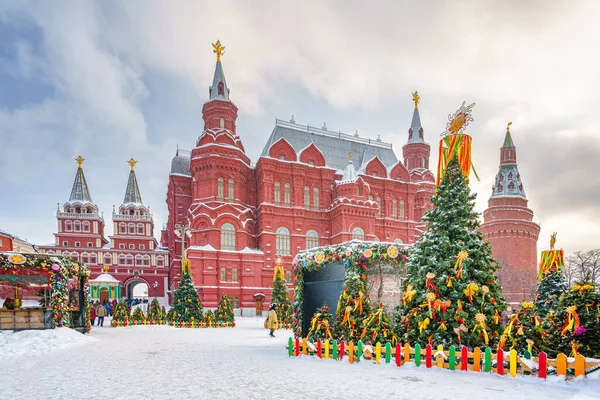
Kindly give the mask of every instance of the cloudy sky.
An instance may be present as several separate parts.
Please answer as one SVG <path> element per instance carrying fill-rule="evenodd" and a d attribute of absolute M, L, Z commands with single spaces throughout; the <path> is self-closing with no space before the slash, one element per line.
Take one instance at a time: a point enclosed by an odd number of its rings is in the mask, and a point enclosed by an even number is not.
<path fill-rule="evenodd" d="M 0 5 L 0 96 L 0 228 L 40 244 L 54 242 L 56 204 L 67 201 L 76 170 L 75 156 L 85 156 L 84 169 L 93 199 L 110 219 L 112 206 L 122 203 L 128 174 L 127 159 L 134 157 L 143 200 L 155 212 L 157 235 L 166 217 L 165 197 L 170 161 L 178 147 L 190 150 L 202 129 L 201 109 L 211 83 L 215 60 L 210 43 L 220 39 L 227 49 L 222 61 L 233 101 L 239 106 L 238 131 L 249 155 L 255 162 L 274 125 L 275 118 L 289 119 L 292 113 L 298 123 L 320 126 L 325 121 L 330 128 L 392 142 L 399 158 L 412 114 L 411 91 L 418 90 L 421 97 L 420 111 L 426 139 L 433 148 L 431 164 L 435 167 L 437 143 L 447 118 L 464 100 L 477 103 L 468 132 L 474 137 L 474 165 L 482 181 L 470 184 L 478 194 L 478 211 L 484 211 L 489 197 L 507 121 L 511 121 L 520 170 L 536 221 L 543 225 L 538 249 L 546 248 L 551 231 L 559 232 L 557 244 L 569 252 L 600 247 L 600 180 L 595 176 L 600 167 L 600 29 L 597 24 L 600 1 L 379 1 L 375 3 L 356 1 L 245 1 L 161 1 L 44 2 L 4 1 Z"/>

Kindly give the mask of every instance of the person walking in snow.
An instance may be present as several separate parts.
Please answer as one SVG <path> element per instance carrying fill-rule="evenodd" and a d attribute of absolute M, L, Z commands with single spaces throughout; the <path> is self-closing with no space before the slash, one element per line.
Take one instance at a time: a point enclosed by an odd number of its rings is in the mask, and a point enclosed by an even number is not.
<path fill-rule="evenodd" d="M 96 314 L 98 318 L 98 326 L 103 326 L 104 317 L 105 317 L 107 313 L 106 309 L 103 305 L 99 305 L 96 310 Z"/>
<path fill-rule="evenodd" d="M 278 327 L 278 323 L 277 314 L 275 310 L 275 304 L 271 304 L 267 315 L 267 319 L 265 324 L 267 329 L 271 330 L 270 331 L 269 335 L 274 338 L 274 332 Z"/>
<path fill-rule="evenodd" d="M 93 301 L 91 301 L 90 304 L 91 304 L 90 311 L 90 321 L 92 326 L 94 326 L 96 317 L 96 310 L 94 306 Z"/>

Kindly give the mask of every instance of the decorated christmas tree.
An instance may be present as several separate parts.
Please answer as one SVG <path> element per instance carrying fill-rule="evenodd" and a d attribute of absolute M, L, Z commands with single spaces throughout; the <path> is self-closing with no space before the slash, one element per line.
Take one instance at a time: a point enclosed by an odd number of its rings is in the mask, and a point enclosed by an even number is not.
<path fill-rule="evenodd" d="M 215 312 L 215 320 L 221 322 L 234 322 L 234 316 L 233 309 L 231 304 L 230 299 L 224 292 L 221 296 L 218 306 Z"/>
<path fill-rule="evenodd" d="M 285 279 L 283 267 L 281 265 L 281 261 L 279 258 L 276 263 L 274 274 L 273 288 L 271 302 L 276 305 L 276 309 L 279 325 L 281 327 L 285 327 L 286 324 L 293 324 L 293 309 Z"/>
<path fill-rule="evenodd" d="M 552 321 L 551 328 L 548 332 L 548 341 L 551 347 L 556 352 L 561 352 L 573 356 L 579 352 L 586 357 L 600 358 L 600 295 L 590 278 L 576 284 L 561 297 L 556 312 L 548 316 Z"/>
<path fill-rule="evenodd" d="M 334 338 L 340 340 L 357 342 L 360 338 L 363 328 L 363 321 L 371 314 L 372 308 L 371 303 L 368 297 L 366 287 L 366 275 L 348 271 L 346 274 L 342 292 L 339 299 L 336 314 L 336 318 L 334 326 Z"/>
<path fill-rule="evenodd" d="M 536 292 L 536 298 L 534 303 L 540 317 L 546 319 L 549 314 L 557 309 L 561 295 L 568 290 L 568 285 L 561 271 L 553 271 L 548 273 L 538 285 Z"/>
<path fill-rule="evenodd" d="M 131 319 L 130 310 L 127 303 L 124 301 L 122 301 L 115 306 L 113 310 L 113 314 L 112 319 L 114 321 L 120 321 L 127 322 Z"/>
<path fill-rule="evenodd" d="M 141 324 L 145 323 L 146 317 L 144 313 L 140 307 L 137 307 L 134 311 L 132 317 L 131 316 L 131 321 Z"/>
<path fill-rule="evenodd" d="M 158 321 L 163 319 L 164 315 L 161 307 L 157 299 L 158 298 L 154 298 L 151 303 L 149 309 L 148 308 L 147 319 L 150 321 Z"/>
<path fill-rule="evenodd" d="M 311 320 L 310 330 L 307 336 L 307 340 L 311 340 L 315 342 L 319 340 L 323 341 L 328 340 L 332 340 L 333 338 L 332 332 L 333 316 L 331 312 L 330 307 L 325 304 L 324 303 L 323 307 L 319 308 L 314 315 Z"/>
<path fill-rule="evenodd" d="M 210 324 L 214 322 L 215 321 L 215 317 L 214 313 L 210 310 L 209 310 L 205 312 L 202 318 L 202 321 L 206 323 L 207 322 Z"/>
<path fill-rule="evenodd" d="M 359 338 L 364 342 L 368 342 L 375 343 L 379 342 L 383 345 L 389 342 L 394 346 L 397 342 L 397 335 L 395 334 L 388 317 L 384 310 L 383 305 L 380 303 L 379 307 L 363 321 L 363 330 Z"/>
<path fill-rule="evenodd" d="M 519 354 L 523 354 L 527 350 L 532 354 L 536 354 L 542 351 L 547 351 L 548 347 L 545 339 L 546 335 L 542 321 L 537 312 L 533 302 L 523 302 L 520 310 L 516 313 L 511 315 L 507 325 L 500 339 L 498 346 L 504 350 L 510 350 L 515 349 Z"/>
<path fill-rule="evenodd" d="M 196 321 L 200 321 L 202 318 L 202 306 L 197 292 L 193 285 L 192 279 L 188 269 L 187 271 L 182 271 L 178 289 L 174 292 L 174 298 L 172 307 L 169 312 L 171 320 L 177 322 L 190 322 L 192 318 Z"/>
<path fill-rule="evenodd" d="M 427 225 L 427 230 L 414 245 L 409 256 L 408 269 L 408 278 L 403 284 L 404 290 L 401 303 L 397 308 L 398 322 L 396 332 L 402 341 L 406 340 L 410 343 L 430 343 L 445 346 L 462 344 L 471 347 L 486 345 L 493 346 L 497 344 L 503 329 L 500 315 L 507 307 L 495 274 L 498 267 L 492 256 L 490 247 L 479 232 L 479 215 L 474 210 L 476 196 L 469 189 L 467 179 L 471 165 L 470 154 L 471 138 L 461 133 L 466 121 L 470 120 L 470 106 L 461 108 L 452 118 L 447 127 L 449 134 L 440 141 L 440 165 L 438 169 L 438 184 L 435 194 L 431 199 L 434 208 L 427 211 L 423 219 Z"/>

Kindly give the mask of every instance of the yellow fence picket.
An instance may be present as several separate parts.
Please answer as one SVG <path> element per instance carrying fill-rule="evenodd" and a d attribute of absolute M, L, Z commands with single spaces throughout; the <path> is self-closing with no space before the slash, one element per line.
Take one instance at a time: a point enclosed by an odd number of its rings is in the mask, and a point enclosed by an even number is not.
<path fill-rule="evenodd" d="M 515 378 L 517 371 L 517 354 L 515 349 L 511 349 L 513 350 L 510 350 L 509 363 L 509 367 L 510 375 Z"/>
<path fill-rule="evenodd" d="M 410 357 L 411 351 L 410 347 L 408 343 L 405 343 L 404 348 L 404 362 L 408 362 L 410 361 Z"/>
<path fill-rule="evenodd" d="M 376 363 L 379 364 L 380 364 L 381 352 L 381 344 L 382 343 L 378 342 L 376 344 Z"/>
<path fill-rule="evenodd" d="M 328 359 L 329 358 L 330 346 L 329 339 L 325 340 L 325 351 L 324 358 Z"/>
<path fill-rule="evenodd" d="M 442 345 L 438 345 L 437 350 L 442 355 L 438 355 L 436 358 L 436 364 L 438 368 L 443 368 L 444 366 L 443 347 Z"/>
<path fill-rule="evenodd" d="M 302 353 L 303 355 L 307 355 L 307 340 L 305 337 L 302 342 Z"/>

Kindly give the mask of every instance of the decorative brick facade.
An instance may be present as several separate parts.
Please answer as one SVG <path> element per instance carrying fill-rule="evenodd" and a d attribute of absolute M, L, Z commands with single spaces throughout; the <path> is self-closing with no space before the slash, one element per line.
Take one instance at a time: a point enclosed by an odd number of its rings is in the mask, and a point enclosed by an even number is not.
<path fill-rule="evenodd" d="M 480 230 L 484 234 L 484 239 L 491 244 L 494 257 L 502 267 L 499 271 L 503 292 L 512 308 L 516 308 L 524 300 L 531 300 L 534 296 L 537 279 L 537 241 L 541 226 L 533 222 L 533 211 L 527 207 L 528 203 L 517 167 L 516 150 L 509 130 L 507 129 L 504 143 L 500 151 L 500 165 L 488 204 L 488 208 L 483 212 L 484 220 Z"/>
<path fill-rule="evenodd" d="M 237 108 L 230 98 L 221 63 L 218 60 L 208 100 L 203 107 L 204 130 L 191 152 L 179 150 L 173 159 L 167 193 L 168 221 L 162 233 L 162 244 L 171 252 L 170 290 L 176 289 L 180 273 L 181 239 L 174 234 L 176 225 L 190 225 L 192 233 L 185 241 L 194 281 L 205 308 L 215 308 L 222 292 L 231 296 L 235 307 L 245 315 L 255 315 L 268 307 L 272 286 L 274 261 L 278 256 L 282 258 L 291 294 L 291 262 L 297 249 L 340 243 L 356 238 L 394 242 L 413 243 L 423 231 L 421 220 L 434 189 L 434 176 L 428 168 L 430 148 L 424 141 L 418 110 L 415 105 L 408 143 L 403 147 L 404 163 L 398 160 L 391 145 L 381 141 L 330 131 L 324 125 L 321 129 L 278 120 L 255 166 L 252 165 L 236 132 Z"/>

